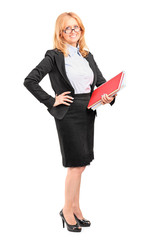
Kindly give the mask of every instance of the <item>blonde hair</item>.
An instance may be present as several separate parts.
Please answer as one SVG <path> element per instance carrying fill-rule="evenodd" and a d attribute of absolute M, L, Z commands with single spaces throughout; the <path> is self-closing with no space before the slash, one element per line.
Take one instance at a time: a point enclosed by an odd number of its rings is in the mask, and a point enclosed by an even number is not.
<path fill-rule="evenodd" d="M 62 52 L 65 56 L 69 56 L 68 55 L 67 47 L 65 43 L 66 43 L 63 37 L 62 36 L 62 31 L 64 28 L 65 23 L 66 19 L 70 18 L 74 18 L 78 23 L 81 28 L 81 35 L 79 40 L 78 41 L 79 46 L 79 50 L 83 57 L 84 57 L 89 54 L 89 49 L 86 44 L 84 35 L 85 31 L 85 28 L 81 20 L 78 15 L 72 12 L 65 12 L 61 14 L 60 14 L 57 19 L 55 25 L 55 27 L 53 39 L 53 48 L 56 48 Z M 86 48 L 87 50 L 83 49 Z"/>

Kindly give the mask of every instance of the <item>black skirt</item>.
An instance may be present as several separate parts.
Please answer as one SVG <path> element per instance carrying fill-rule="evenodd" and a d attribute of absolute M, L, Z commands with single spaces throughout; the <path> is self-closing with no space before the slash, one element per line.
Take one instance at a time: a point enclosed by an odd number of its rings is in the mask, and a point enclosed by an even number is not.
<path fill-rule="evenodd" d="M 89 93 L 81 93 L 73 95 L 74 99 L 69 108 L 63 119 L 59 119 L 55 118 L 56 125 L 60 146 L 61 153 L 62 157 L 62 163 L 64 167 L 79 167 L 83 166 L 90 165 L 90 163 L 94 158 L 94 130 L 95 112 L 91 109 L 86 109 L 89 102 L 91 94 Z"/>

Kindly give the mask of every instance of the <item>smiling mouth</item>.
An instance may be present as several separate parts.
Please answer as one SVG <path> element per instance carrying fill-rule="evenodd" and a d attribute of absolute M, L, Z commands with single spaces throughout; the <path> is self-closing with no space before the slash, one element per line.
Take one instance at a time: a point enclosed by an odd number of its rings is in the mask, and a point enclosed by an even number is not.
<path fill-rule="evenodd" d="M 74 35 L 69 37 L 74 38 L 78 35 Z"/>

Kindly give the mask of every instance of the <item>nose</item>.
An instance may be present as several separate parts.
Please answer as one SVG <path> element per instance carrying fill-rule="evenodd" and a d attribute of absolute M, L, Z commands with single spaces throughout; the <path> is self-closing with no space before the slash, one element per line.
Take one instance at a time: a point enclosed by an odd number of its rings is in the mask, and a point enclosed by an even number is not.
<path fill-rule="evenodd" d="M 75 33 L 75 29 L 73 27 L 71 30 L 71 34 L 72 33 L 73 29 Z"/>

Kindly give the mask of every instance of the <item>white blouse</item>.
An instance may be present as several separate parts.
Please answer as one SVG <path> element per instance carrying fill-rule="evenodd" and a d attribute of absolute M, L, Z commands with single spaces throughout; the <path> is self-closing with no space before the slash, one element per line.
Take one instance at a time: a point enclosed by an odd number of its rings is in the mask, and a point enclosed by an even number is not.
<path fill-rule="evenodd" d="M 69 80 L 75 91 L 75 95 L 77 93 L 88 93 L 91 91 L 91 87 L 89 86 L 93 83 L 94 75 L 94 74 L 92 70 L 89 65 L 89 62 L 83 57 L 79 51 L 79 45 L 76 47 L 73 46 L 67 43 L 66 43 L 69 53 L 68 57 L 64 57 L 65 63 L 65 68 L 67 76 Z"/>

